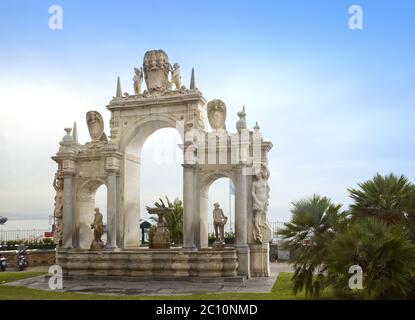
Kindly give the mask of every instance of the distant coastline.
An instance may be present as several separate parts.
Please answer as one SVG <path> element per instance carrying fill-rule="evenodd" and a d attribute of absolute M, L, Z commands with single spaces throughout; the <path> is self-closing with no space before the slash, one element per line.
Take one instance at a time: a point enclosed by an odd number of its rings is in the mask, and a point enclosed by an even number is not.
<path fill-rule="evenodd" d="M 51 229 L 51 225 L 49 223 L 49 218 L 39 218 L 35 219 L 31 218 L 31 219 L 18 218 L 10 217 L 9 215 L 8 220 L 5 224 L 1 225 L 0 226 L 0 231 L 15 230 L 29 230 L 38 229 L 47 230 Z"/>

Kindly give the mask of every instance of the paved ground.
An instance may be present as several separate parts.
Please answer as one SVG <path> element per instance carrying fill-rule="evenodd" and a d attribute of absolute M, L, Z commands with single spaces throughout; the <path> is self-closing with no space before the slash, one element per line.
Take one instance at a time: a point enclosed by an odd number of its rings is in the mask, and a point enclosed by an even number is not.
<path fill-rule="evenodd" d="M 292 272 L 292 268 L 286 263 L 271 263 L 271 277 L 267 278 L 253 278 L 240 282 L 215 282 L 172 281 L 168 280 L 158 281 L 154 280 L 150 281 L 104 280 L 64 280 L 63 287 L 61 291 L 87 293 L 100 293 L 120 295 L 183 295 L 192 294 L 215 293 L 233 292 L 246 293 L 265 293 L 270 292 L 279 272 Z M 35 289 L 50 290 L 48 286 L 48 281 L 45 276 L 41 276 L 8 283 L 4 285 L 17 286 L 23 286 Z M 35 271 L 32 269 L 27 271 Z"/>

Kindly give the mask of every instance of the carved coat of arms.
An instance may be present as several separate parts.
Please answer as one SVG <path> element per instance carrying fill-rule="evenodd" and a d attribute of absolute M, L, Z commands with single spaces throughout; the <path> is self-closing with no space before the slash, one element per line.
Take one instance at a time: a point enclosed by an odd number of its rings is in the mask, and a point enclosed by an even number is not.
<path fill-rule="evenodd" d="M 86 115 L 86 120 L 90 136 L 93 141 L 103 141 L 107 142 L 107 138 L 104 132 L 104 121 L 102 116 L 99 112 L 95 111 L 88 111 Z"/>
<path fill-rule="evenodd" d="M 226 124 L 225 124 L 227 112 L 225 103 L 222 101 L 218 99 L 210 101 L 207 105 L 207 110 L 208 118 L 210 125 L 212 129 L 217 130 L 221 129 L 226 130 Z"/>

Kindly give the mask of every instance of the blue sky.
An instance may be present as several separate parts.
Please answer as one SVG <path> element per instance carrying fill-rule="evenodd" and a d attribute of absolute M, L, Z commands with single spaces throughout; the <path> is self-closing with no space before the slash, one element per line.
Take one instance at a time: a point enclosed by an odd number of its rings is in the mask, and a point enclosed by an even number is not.
<path fill-rule="evenodd" d="M 191 68 L 195 67 L 197 85 L 207 99 L 221 98 L 228 106 L 227 128 L 234 131 L 237 111 L 246 105 L 248 122 L 251 127 L 258 121 L 266 139 L 275 143 L 270 155 L 271 181 L 270 220 L 289 220 L 291 201 L 317 193 L 329 196 L 335 201 L 347 205 L 349 201 L 346 189 L 373 176 L 375 172 L 405 174 L 415 182 L 414 104 L 415 62 L 415 1 L 329 1 L 241 1 L 232 0 L 222 1 L 84 1 L 0 0 L 0 142 L 3 147 L 0 180 L 0 214 L 45 217 L 52 212 L 53 194 L 51 183 L 56 168 L 49 157 L 56 151 L 65 127 L 77 120 L 81 139 L 84 143 L 88 138 L 84 117 L 87 110 L 96 109 L 109 121 L 109 113 L 104 107 L 114 94 L 116 77 L 120 75 L 124 91 L 132 92 L 133 67 L 140 65 L 145 51 L 163 47 L 172 61 L 181 63 L 183 83 L 188 84 Z M 180 166 L 158 168 L 159 176 L 170 175 L 165 193 L 174 198 L 180 176 Z M 364 29 L 352 31 L 348 27 L 348 8 L 355 3 L 363 7 Z M 63 30 L 50 30 L 48 9 L 53 3 L 63 7 Z M 211 198 L 218 198 L 225 203 L 223 196 L 226 180 L 212 186 Z M 144 149 L 149 155 L 163 138 L 162 132 L 156 134 Z M 154 198 L 159 187 L 154 184 L 143 197 Z"/>

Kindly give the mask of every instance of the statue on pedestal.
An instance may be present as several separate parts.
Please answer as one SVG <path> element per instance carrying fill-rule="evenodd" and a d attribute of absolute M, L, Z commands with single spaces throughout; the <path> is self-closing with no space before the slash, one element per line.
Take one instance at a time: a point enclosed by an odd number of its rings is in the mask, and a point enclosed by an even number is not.
<path fill-rule="evenodd" d="M 223 248 L 225 240 L 224 239 L 224 227 L 227 222 L 228 218 L 224 215 L 223 211 L 220 207 L 219 203 L 215 203 L 214 206 L 213 215 L 213 219 L 215 234 L 215 238 L 214 247 L 217 248 Z"/>
<path fill-rule="evenodd" d="M 143 68 L 141 67 L 140 69 L 136 68 L 134 68 L 134 70 L 135 74 L 133 78 L 134 86 L 134 91 L 136 95 L 142 94 L 141 93 L 141 87 L 143 79 Z"/>
<path fill-rule="evenodd" d="M 272 239 L 272 229 L 267 220 L 267 215 L 269 195 L 270 188 L 267 182 L 269 176 L 269 172 L 266 166 L 263 163 L 260 170 L 257 174 L 252 184 L 253 212 L 254 217 L 253 226 L 253 234 L 254 240 L 258 243 L 269 243 Z"/>
<path fill-rule="evenodd" d="M 101 250 L 105 247 L 101 239 L 104 230 L 103 221 L 103 217 L 99 210 L 99 208 L 95 208 L 95 211 L 94 220 L 90 226 L 94 233 L 94 238 L 91 244 L 91 250 Z"/>
<path fill-rule="evenodd" d="M 55 201 L 54 214 L 55 222 L 53 238 L 54 238 L 54 243 L 58 246 L 62 245 L 63 237 L 63 225 L 62 227 L 63 221 L 63 177 L 62 172 L 57 172 L 53 182 L 53 186 L 56 192 Z"/>
<path fill-rule="evenodd" d="M 171 70 L 171 75 L 170 90 L 172 87 L 174 83 L 174 85 L 176 90 L 180 90 L 181 88 L 181 79 L 180 66 L 178 63 L 174 63 L 173 67 Z"/>

